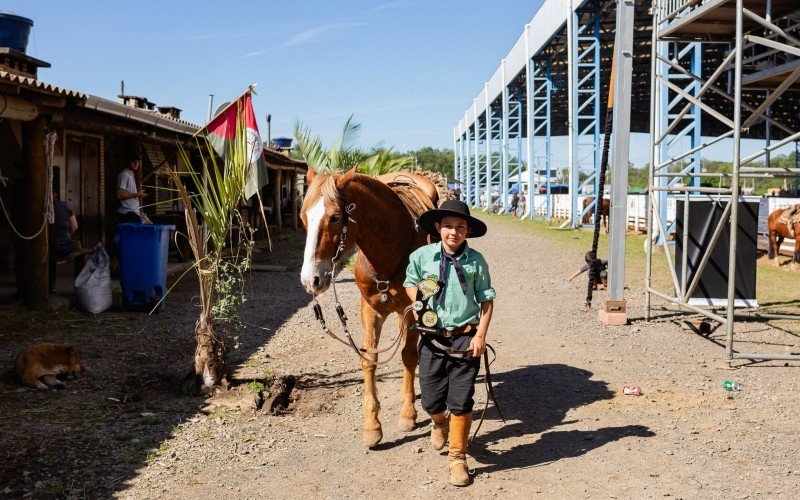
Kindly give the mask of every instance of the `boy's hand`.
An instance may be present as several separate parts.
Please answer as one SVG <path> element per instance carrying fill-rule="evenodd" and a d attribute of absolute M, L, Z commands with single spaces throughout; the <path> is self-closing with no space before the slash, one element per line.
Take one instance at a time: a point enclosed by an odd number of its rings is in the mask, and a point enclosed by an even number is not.
<path fill-rule="evenodd" d="M 485 350 L 485 340 L 484 336 L 479 335 L 475 335 L 470 342 L 469 349 L 472 350 L 472 357 L 478 357 L 482 356 Z"/>

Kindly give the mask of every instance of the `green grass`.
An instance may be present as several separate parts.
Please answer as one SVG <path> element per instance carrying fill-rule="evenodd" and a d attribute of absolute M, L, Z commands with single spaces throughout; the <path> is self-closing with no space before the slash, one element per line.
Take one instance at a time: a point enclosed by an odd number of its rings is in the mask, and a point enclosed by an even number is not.
<path fill-rule="evenodd" d="M 265 384 L 261 382 L 257 381 L 253 381 L 248 384 L 249 389 L 255 393 L 259 393 L 263 392 L 266 388 Z"/>
<path fill-rule="evenodd" d="M 757 262 L 756 296 L 763 309 L 767 309 L 771 312 L 781 312 L 800 313 L 800 301 L 795 294 L 800 287 L 800 273 L 790 271 L 787 264 L 776 269 L 763 254 Z M 559 244 L 553 252 L 569 250 L 579 254 L 573 269 L 553 271 L 564 274 L 566 279 L 583 264 L 583 253 L 591 249 L 593 234 L 591 230 L 558 230 L 561 221 L 546 222 L 538 220 L 521 220 L 507 216 L 479 213 L 479 217 L 494 225 L 501 225 L 546 238 Z M 646 236 L 629 234 L 626 240 L 625 275 L 625 283 L 634 289 L 625 293 L 642 293 L 645 279 L 646 255 L 644 247 Z M 672 295 L 673 285 L 666 259 L 660 245 L 653 256 L 653 285 L 656 289 Z M 604 231 L 600 235 L 598 254 L 601 258 L 608 258 L 608 237 Z M 771 324 L 788 329 L 800 335 L 800 325 L 791 321 L 772 321 Z M 783 257 L 781 261 L 787 261 L 788 257 Z M 583 276 L 575 279 L 587 279 Z"/>

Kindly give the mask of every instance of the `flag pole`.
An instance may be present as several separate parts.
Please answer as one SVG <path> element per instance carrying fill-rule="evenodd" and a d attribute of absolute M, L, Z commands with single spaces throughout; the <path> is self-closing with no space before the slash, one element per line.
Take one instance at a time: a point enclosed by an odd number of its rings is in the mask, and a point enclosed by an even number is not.
<path fill-rule="evenodd" d="M 255 89 L 256 83 L 255 83 L 248 86 L 247 90 L 238 95 L 235 99 L 213 116 L 211 116 L 211 104 L 209 107 L 209 116 L 208 120 L 204 126 L 199 129 L 192 135 L 195 137 L 205 130 L 214 118 L 228 110 L 232 106 L 238 102 L 241 98 L 250 93 L 254 93 Z"/>

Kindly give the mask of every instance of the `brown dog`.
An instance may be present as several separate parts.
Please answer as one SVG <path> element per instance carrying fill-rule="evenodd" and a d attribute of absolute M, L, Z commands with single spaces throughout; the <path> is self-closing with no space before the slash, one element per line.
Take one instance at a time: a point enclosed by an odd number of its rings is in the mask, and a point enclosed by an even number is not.
<path fill-rule="evenodd" d="M 28 348 L 19 353 L 15 360 L 15 372 L 22 384 L 42 389 L 55 388 L 63 388 L 67 385 L 56 378 L 57 375 L 66 374 L 68 380 L 79 376 L 80 372 L 88 370 L 80 361 L 80 354 L 75 346 L 63 344 L 40 344 Z"/>

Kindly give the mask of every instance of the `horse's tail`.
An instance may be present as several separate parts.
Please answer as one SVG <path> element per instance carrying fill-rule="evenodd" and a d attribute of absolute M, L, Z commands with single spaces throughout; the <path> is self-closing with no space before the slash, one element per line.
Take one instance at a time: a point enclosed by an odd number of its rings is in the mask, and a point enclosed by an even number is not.
<path fill-rule="evenodd" d="M 438 196 L 438 202 L 440 203 L 446 200 L 451 200 L 456 199 L 456 195 L 454 191 L 448 188 L 445 176 L 438 172 L 423 170 L 413 172 L 427 179 L 433 183 L 436 188 Z"/>

